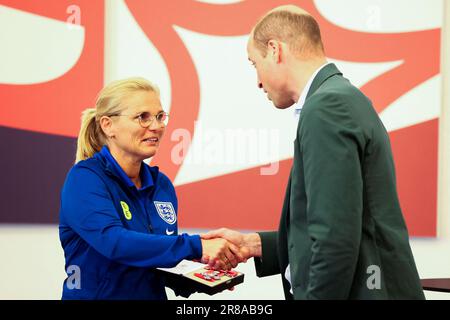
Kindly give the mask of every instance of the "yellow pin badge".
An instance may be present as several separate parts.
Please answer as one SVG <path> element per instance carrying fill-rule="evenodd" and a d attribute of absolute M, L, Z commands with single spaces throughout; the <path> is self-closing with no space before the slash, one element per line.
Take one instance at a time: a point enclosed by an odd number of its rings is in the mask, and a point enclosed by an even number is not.
<path fill-rule="evenodd" d="M 131 220 L 132 219 L 132 215 L 130 211 L 129 207 L 127 203 L 123 201 L 120 201 L 121 206 L 123 210 L 124 215 L 127 220 Z"/>

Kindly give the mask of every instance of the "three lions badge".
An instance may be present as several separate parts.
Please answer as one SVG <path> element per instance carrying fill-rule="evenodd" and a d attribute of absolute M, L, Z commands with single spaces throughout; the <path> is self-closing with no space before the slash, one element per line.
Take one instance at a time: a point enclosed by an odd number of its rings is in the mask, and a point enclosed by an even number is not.
<path fill-rule="evenodd" d="M 160 217 L 166 222 L 171 225 L 173 224 L 177 221 L 177 217 L 175 211 L 175 210 L 171 202 L 166 202 L 154 201 L 154 204 Z"/>

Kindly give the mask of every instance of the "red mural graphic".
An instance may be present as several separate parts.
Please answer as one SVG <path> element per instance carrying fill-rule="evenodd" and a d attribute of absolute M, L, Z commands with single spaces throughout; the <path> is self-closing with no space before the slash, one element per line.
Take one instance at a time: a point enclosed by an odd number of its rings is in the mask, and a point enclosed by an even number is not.
<path fill-rule="evenodd" d="M 236 36 L 248 34 L 259 17 L 271 8 L 289 2 L 278 0 L 249 0 L 231 4 L 209 4 L 191 0 L 166 1 L 162 0 L 145 1 L 139 0 L 124 0 L 127 6 L 146 35 L 156 47 L 163 58 L 168 69 L 172 87 L 171 123 L 167 130 L 165 139 L 154 161 L 173 181 L 181 167 L 170 159 L 172 147 L 177 143 L 169 140 L 174 129 L 187 128 L 195 138 L 194 123 L 199 114 L 200 96 L 199 79 L 192 58 L 185 45 L 175 30 L 174 25 L 203 34 L 222 36 Z M 2 5 L 65 22 L 68 16 L 66 9 L 71 5 L 78 5 L 82 11 L 81 24 L 85 30 L 85 39 L 82 54 L 72 69 L 58 78 L 44 83 L 25 85 L 0 84 L 0 96 L 4 107 L 0 108 L 0 126 L 73 137 L 77 135 L 81 110 L 94 105 L 96 95 L 103 85 L 104 1 L 73 0 L 43 1 L 32 1 L 0 0 Z M 334 59 L 365 63 L 393 61 L 403 61 L 400 65 L 366 83 L 361 89 L 373 102 L 378 112 L 382 111 L 402 95 L 439 73 L 440 49 L 440 29 L 422 31 L 378 34 L 353 31 L 337 26 L 321 15 L 312 0 L 288 1 L 297 4 L 313 14 L 320 24 L 327 56 Z M 242 229 L 273 229 L 277 227 L 291 160 L 280 161 L 280 172 L 273 176 L 260 176 L 260 168 L 255 168 L 183 185 L 177 187 L 180 206 L 181 227 L 214 228 L 224 226 Z M 398 188 L 403 210 L 411 236 L 436 236 L 436 231 L 438 119 L 390 132 L 397 172 Z"/>
<path fill-rule="evenodd" d="M 159 1 L 149 8 L 146 3 L 138 0 L 126 0 L 127 5 L 141 27 L 161 53 L 168 67 L 172 84 L 172 100 L 171 113 L 174 120 L 168 133 L 168 137 L 175 128 L 186 128 L 195 134 L 193 126 L 198 114 L 200 90 L 197 76 L 192 59 L 182 41 L 174 30 L 173 24 L 203 34 L 223 36 L 247 35 L 257 19 L 269 9 L 289 2 L 276 0 L 250 0 L 232 4 L 216 5 L 187 0 L 171 1 Z M 402 64 L 368 82 L 360 89 L 371 98 L 379 113 L 405 93 L 439 73 L 440 29 L 412 32 L 377 34 L 347 30 L 332 23 L 322 16 L 312 0 L 288 1 L 297 4 L 315 16 L 321 26 L 327 56 L 339 60 L 367 63 L 402 60 Z M 184 185 L 177 188 L 183 213 L 182 225 L 186 227 L 213 227 L 226 226 L 244 229 L 274 229 L 277 224 L 290 161 L 283 161 L 280 165 L 280 173 L 275 176 L 261 176 L 257 168 Z M 436 232 L 437 148 L 438 119 L 392 132 L 391 137 L 397 169 L 399 195 L 409 229 L 413 236 L 434 236 Z M 155 160 L 173 180 L 180 168 L 169 159 L 174 142 L 165 140 Z M 208 224 L 204 226 L 205 217 L 211 217 Z"/>

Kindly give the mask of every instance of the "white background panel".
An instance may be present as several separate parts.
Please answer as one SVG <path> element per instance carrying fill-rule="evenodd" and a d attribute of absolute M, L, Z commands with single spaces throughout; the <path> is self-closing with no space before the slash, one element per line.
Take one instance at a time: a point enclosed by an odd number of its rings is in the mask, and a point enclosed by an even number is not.
<path fill-rule="evenodd" d="M 9 84 L 32 84 L 50 81 L 61 76 L 72 68 L 80 57 L 84 44 L 84 27 L 71 24 L 0 5 L 0 41 L 1 45 L 0 56 L 0 83 Z"/>

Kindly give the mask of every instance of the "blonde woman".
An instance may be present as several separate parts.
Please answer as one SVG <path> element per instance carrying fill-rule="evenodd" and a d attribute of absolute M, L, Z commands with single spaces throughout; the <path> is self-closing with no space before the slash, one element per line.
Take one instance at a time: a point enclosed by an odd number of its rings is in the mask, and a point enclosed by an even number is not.
<path fill-rule="evenodd" d="M 202 240 L 199 235 L 177 234 L 177 199 L 172 182 L 156 167 L 145 164 L 142 160 L 155 156 L 170 116 L 161 107 L 158 89 L 144 78 L 131 78 L 111 83 L 100 92 L 95 108 L 84 110 L 77 146 L 76 163 L 68 174 L 61 193 L 60 224 L 60 240 L 65 253 L 67 277 L 64 283 L 62 299 L 166 299 L 164 276 L 154 271 L 158 267 L 172 267 L 183 259 L 202 259 L 206 262 L 215 261 L 215 267 L 226 269 L 234 267 L 243 258 L 237 247 L 223 239 Z"/>

